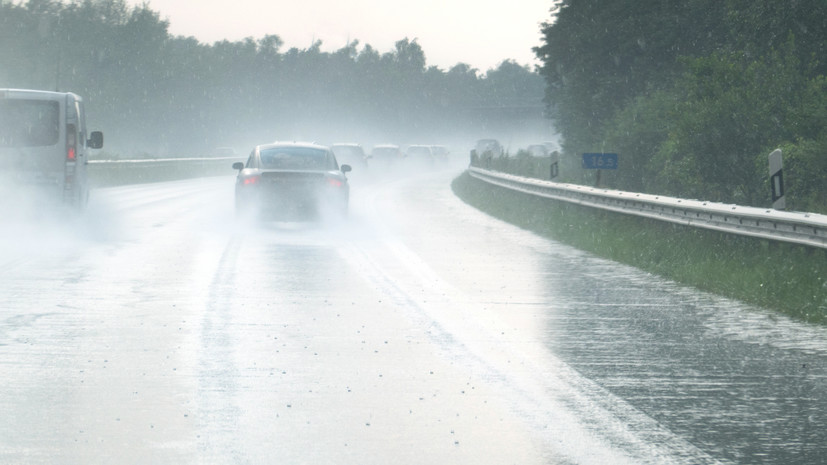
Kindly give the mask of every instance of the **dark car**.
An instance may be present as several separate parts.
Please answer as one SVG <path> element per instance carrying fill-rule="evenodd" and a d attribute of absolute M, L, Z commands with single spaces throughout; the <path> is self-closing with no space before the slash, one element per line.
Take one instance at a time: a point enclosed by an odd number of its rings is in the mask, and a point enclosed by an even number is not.
<path fill-rule="evenodd" d="M 259 145 L 253 150 L 245 164 L 240 162 L 233 164 L 233 168 L 238 170 L 235 191 L 236 212 L 241 215 L 249 214 L 261 218 L 285 220 L 296 220 L 317 219 L 326 215 L 344 216 L 347 212 L 349 196 L 349 185 L 345 174 L 352 169 L 347 163 L 340 167 L 332 151 L 327 147 L 314 144 L 290 142 Z"/>

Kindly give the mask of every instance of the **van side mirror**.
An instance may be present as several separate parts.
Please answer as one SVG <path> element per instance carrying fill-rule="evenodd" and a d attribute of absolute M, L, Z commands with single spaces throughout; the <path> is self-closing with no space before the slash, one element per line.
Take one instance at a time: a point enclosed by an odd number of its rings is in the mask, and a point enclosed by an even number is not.
<path fill-rule="evenodd" d="M 343 164 L 340 168 L 340 171 L 344 173 L 347 173 L 353 170 L 351 166 L 347 164 Z"/>
<path fill-rule="evenodd" d="M 235 162 L 234 164 L 233 162 L 232 168 L 239 171 L 244 169 L 244 163 L 240 162 Z"/>
<path fill-rule="evenodd" d="M 87 146 L 93 149 L 98 149 L 102 148 L 103 144 L 103 133 L 100 131 L 94 131 L 90 133 L 90 137 L 87 141 Z"/>

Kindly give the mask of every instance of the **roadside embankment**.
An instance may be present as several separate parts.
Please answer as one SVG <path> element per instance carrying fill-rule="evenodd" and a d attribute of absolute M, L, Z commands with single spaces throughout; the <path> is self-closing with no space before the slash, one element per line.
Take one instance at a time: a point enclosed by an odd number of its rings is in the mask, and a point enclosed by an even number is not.
<path fill-rule="evenodd" d="M 696 288 L 774 310 L 805 321 L 827 324 L 827 250 L 772 242 L 766 240 L 736 236 L 648 219 L 541 198 L 494 186 L 473 178 L 466 173 L 453 180 L 452 189 L 456 195 L 470 205 L 495 217 L 561 242 L 612 260 L 627 264 Z"/>

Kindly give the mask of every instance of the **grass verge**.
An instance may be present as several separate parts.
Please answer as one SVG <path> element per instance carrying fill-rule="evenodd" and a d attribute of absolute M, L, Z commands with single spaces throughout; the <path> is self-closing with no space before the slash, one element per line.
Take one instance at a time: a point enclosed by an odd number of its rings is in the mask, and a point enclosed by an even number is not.
<path fill-rule="evenodd" d="M 470 205 L 493 216 L 526 229 L 605 258 L 624 263 L 696 288 L 780 312 L 801 320 L 822 324 L 827 323 L 827 254 L 825 250 L 727 234 L 626 215 L 528 195 L 488 184 L 465 173 L 453 181 L 452 188 L 456 195 Z"/>

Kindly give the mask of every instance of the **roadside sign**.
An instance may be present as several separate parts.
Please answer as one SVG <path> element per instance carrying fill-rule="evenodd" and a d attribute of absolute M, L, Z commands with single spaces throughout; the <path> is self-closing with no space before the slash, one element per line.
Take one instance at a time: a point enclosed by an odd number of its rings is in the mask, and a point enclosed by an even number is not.
<path fill-rule="evenodd" d="M 614 170 L 618 168 L 618 153 L 584 153 L 582 156 L 582 169 Z"/>

